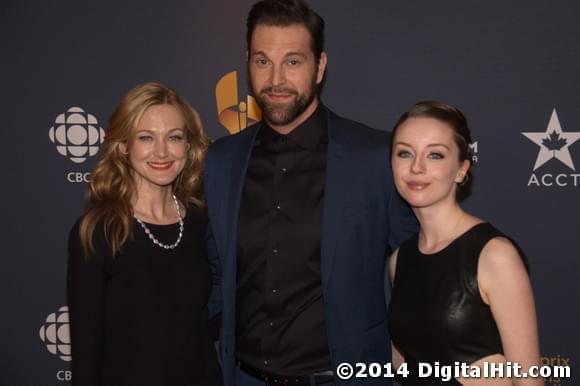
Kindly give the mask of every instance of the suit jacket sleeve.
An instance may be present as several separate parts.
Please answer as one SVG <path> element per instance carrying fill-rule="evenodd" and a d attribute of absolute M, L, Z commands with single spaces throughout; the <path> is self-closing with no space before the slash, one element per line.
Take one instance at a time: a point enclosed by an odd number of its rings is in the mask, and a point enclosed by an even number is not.
<path fill-rule="evenodd" d="M 210 319 L 218 317 L 222 310 L 221 281 L 221 273 L 219 260 L 216 243 L 211 227 L 211 223 L 208 222 L 208 225 L 206 235 L 206 242 L 209 265 L 212 273 L 212 289 L 208 306 Z"/>
<path fill-rule="evenodd" d="M 221 274 L 221 269 L 218 251 L 212 226 L 210 206 L 210 202 L 214 197 L 212 188 L 213 184 L 211 172 L 213 168 L 212 157 L 212 150 L 211 146 L 206 155 L 206 163 L 204 173 L 204 190 L 206 202 L 208 206 L 208 220 L 206 232 L 206 245 L 208 261 L 212 275 L 212 289 L 208 305 L 209 312 L 209 316 L 211 320 L 212 330 L 214 330 L 213 326 L 216 326 L 219 322 L 222 310 Z"/>

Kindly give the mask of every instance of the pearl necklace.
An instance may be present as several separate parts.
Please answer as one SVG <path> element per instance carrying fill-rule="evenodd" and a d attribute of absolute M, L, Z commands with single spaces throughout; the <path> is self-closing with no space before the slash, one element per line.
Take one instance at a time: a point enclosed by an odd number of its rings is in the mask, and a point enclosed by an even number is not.
<path fill-rule="evenodd" d="M 161 242 L 153 235 L 148 227 L 144 223 L 144 222 L 135 216 L 134 217 L 141 226 L 152 242 L 160 247 L 167 249 L 173 249 L 177 247 L 181 241 L 184 229 L 184 224 L 180 211 L 179 204 L 175 195 L 172 195 L 176 208 L 179 220 L 179 228 L 180 228 L 178 237 L 176 241 L 172 244 L 165 244 Z"/>

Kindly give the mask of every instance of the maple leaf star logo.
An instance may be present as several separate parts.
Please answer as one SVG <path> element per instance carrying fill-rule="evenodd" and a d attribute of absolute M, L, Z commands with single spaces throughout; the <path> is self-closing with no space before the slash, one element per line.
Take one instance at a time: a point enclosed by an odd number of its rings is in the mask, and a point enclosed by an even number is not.
<path fill-rule="evenodd" d="M 553 157 L 555 157 L 555 153 L 556 151 L 560 151 L 563 146 L 567 144 L 567 139 L 563 138 L 560 138 L 560 134 L 555 131 L 551 131 L 553 132 L 549 135 L 549 138 L 546 138 L 542 139 L 542 144 L 548 149 L 553 151 Z"/>
<path fill-rule="evenodd" d="M 534 166 L 534 171 L 553 158 L 557 159 L 574 171 L 575 167 L 570 154 L 569 147 L 578 140 L 580 139 L 580 132 L 563 132 L 557 114 L 556 109 L 554 108 L 545 132 L 522 132 L 523 135 L 540 147 L 539 153 Z"/>

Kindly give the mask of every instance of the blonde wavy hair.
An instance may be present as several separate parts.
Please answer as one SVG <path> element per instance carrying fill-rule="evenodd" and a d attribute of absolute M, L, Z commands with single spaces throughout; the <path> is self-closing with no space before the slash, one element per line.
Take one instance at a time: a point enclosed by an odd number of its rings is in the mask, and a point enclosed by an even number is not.
<path fill-rule="evenodd" d="M 203 209 L 201 180 L 202 176 L 204 157 L 209 142 L 203 130 L 200 117 L 196 111 L 172 89 L 161 84 L 152 82 L 139 85 L 130 90 L 121 100 L 110 119 L 101 152 L 101 157 L 92 173 L 86 200 L 86 207 L 79 225 L 79 235 L 81 244 L 86 256 L 94 255 L 93 236 L 98 227 L 102 227 L 105 238 L 109 245 L 113 256 L 117 254 L 123 245 L 132 237 L 133 225 L 133 212 L 132 203 L 136 190 L 131 167 L 120 148 L 120 144 L 128 145 L 135 136 L 136 127 L 145 110 L 151 106 L 166 104 L 173 106 L 180 112 L 184 122 L 186 139 L 189 144 L 186 165 L 172 184 L 173 194 L 187 207 L 195 206 Z"/>

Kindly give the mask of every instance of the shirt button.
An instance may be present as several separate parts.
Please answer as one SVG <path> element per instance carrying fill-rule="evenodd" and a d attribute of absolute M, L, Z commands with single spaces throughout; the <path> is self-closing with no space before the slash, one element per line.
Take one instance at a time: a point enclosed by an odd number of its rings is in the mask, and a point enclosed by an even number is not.
<path fill-rule="evenodd" d="M 272 289 L 271 292 L 275 294 L 276 292 L 277 294 L 277 289 Z"/>
<path fill-rule="evenodd" d="M 282 209 L 281 208 L 281 207 L 278 203 L 276 206 L 277 211 L 278 210 Z"/>
<path fill-rule="evenodd" d="M 269 366 L 269 361 L 268 360 L 264 360 L 264 364 L 265 366 Z"/>
<path fill-rule="evenodd" d="M 287 170 L 287 168 L 283 167 L 281 169 L 282 172 L 286 172 Z"/>
<path fill-rule="evenodd" d="M 274 322 L 269 322 L 269 326 L 272 327 L 274 327 Z"/>
<path fill-rule="evenodd" d="M 277 249 L 273 249 L 272 251 L 275 255 L 276 253 L 277 255 L 278 251 Z"/>

